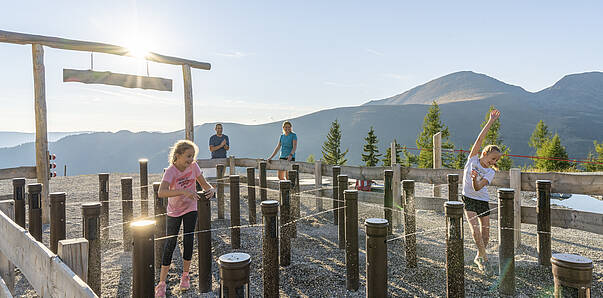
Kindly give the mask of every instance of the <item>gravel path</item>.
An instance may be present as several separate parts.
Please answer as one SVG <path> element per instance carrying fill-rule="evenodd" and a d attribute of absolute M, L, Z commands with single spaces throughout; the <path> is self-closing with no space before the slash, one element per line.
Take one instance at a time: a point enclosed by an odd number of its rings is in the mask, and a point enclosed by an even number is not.
<path fill-rule="evenodd" d="M 330 212 L 312 216 L 315 212 L 315 198 L 308 193 L 302 196 L 302 216 L 310 216 L 298 222 L 298 237 L 293 239 L 291 265 L 286 268 L 281 267 L 280 280 L 281 297 L 365 297 L 365 248 L 364 219 L 372 217 L 383 217 L 383 210 L 378 206 L 359 202 L 360 289 L 355 293 L 345 290 L 345 274 L 344 251 L 337 248 L 337 227 L 332 224 L 332 216 Z M 416 269 L 405 268 L 404 239 L 395 239 L 388 241 L 388 268 L 389 292 L 391 296 L 412 296 L 437 297 L 446 295 L 445 274 L 445 219 L 443 214 L 431 211 L 417 210 L 417 245 L 418 265 Z M 131 256 L 123 252 L 121 240 L 122 235 L 120 191 L 120 177 L 133 176 L 133 198 L 139 199 L 139 175 L 121 174 L 110 174 L 110 207 L 111 239 L 102 243 L 102 287 L 103 297 L 131 297 Z M 553 287 L 551 269 L 537 266 L 536 237 L 536 225 L 522 224 L 522 245 L 516 252 L 516 286 L 519 297 L 551 296 Z M 569 253 L 578 254 L 592 259 L 594 263 L 592 297 L 603 297 L 603 235 L 574 230 L 552 228 L 553 237 L 552 246 L 553 253 Z M 51 191 L 67 191 L 67 238 L 81 237 L 81 203 L 98 201 L 98 175 L 83 175 L 70 177 L 59 177 L 51 179 Z M 467 296 L 497 296 L 496 277 L 485 277 L 471 263 L 477 251 L 465 221 L 465 288 Z M 212 245 L 214 259 L 213 268 L 213 293 L 205 294 L 201 297 L 216 297 L 219 286 L 217 259 L 220 255 L 234 251 L 230 248 L 229 207 L 227 196 L 225 219 L 217 220 L 216 202 L 212 202 Z M 235 250 L 251 254 L 251 297 L 262 296 L 261 244 L 261 227 L 241 228 L 241 249 Z M 195 248 L 191 271 L 192 289 L 182 293 L 176 289 L 181 271 L 181 256 L 178 248 L 174 254 L 173 263 L 168 282 L 168 296 L 185 297 L 200 297 L 197 286 L 197 256 Z M 498 243 L 497 221 L 493 219 L 488 253 L 495 265 L 498 261 Z M 35 293 L 22 274 L 17 274 L 17 296 L 34 297 Z M 248 225 L 247 187 L 241 186 L 241 225 Z M 431 185 L 416 183 L 417 196 L 428 196 L 431 191 Z M 0 185 L 0 194 L 12 193 L 11 180 L 1 180 Z M 48 245 L 50 228 L 44 227 L 44 243 Z M 268 191 L 270 199 L 278 199 L 278 191 Z M 140 202 L 134 202 L 134 215 L 139 214 Z M 149 177 L 149 181 L 160 181 L 160 175 L 154 174 Z M 525 193 L 523 203 L 528 206 L 530 194 Z M 489 188 L 490 195 L 496 197 L 496 188 Z M 402 230 L 395 230 L 394 238 L 401 236 Z M 324 198 L 326 208 L 331 206 L 330 199 Z M 262 214 L 258 205 L 258 217 Z M 444 188 L 442 196 L 447 196 Z"/>

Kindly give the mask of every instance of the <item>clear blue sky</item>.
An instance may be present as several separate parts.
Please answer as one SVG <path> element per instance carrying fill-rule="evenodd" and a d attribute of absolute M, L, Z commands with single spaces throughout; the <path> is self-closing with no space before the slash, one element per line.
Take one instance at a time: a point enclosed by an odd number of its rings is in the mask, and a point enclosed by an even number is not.
<path fill-rule="evenodd" d="M 0 30 L 12 31 L 110 43 L 125 46 L 135 43 L 146 43 L 149 51 L 212 63 L 212 71 L 192 70 L 195 124 L 218 121 L 252 124 L 280 120 L 327 108 L 358 105 L 370 100 L 389 97 L 443 75 L 460 70 L 473 70 L 534 92 L 548 87 L 567 74 L 603 69 L 603 1 L 495 1 L 455 2 L 399 1 L 156 1 L 9 1 L 0 9 Z M 45 48 L 46 84 L 49 131 L 102 131 L 133 130 L 172 131 L 184 128 L 181 67 L 150 63 L 150 75 L 174 79 L 174 93 L 62 82 L 62 68 L 89 69 L 90 53 Z M 33 88 L 31 53 L 30 46 L 0 43 L 0 131 L 34 131 Z M 95 53 L 95 70 L 139 74 L 145 74 L 145 65 L 135 59 Z"/>

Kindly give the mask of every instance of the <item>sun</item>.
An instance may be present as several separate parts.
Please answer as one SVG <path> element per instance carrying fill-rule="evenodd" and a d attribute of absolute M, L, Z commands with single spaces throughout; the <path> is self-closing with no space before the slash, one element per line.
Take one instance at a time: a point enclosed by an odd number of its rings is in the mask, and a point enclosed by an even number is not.
<path fill-rule="evenodd" d="M 132 37 L 127 44 L 126 48 L 128 49 L 128 55 L 139 59 L 146 59 L 150 53 L 149 48 L 149 44 L 147 40 L 142 38 Z"/>

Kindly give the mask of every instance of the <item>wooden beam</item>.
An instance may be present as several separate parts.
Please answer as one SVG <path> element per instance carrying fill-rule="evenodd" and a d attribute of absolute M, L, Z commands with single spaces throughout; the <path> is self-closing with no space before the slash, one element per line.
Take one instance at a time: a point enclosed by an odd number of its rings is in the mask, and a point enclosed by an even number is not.
<path fill-rule="evenodd" d="M 188 65 L 182 65 L 183 74 L 184 90 L 184 95 L 185 105 L 184 103 L 185 111 L 185 137 L 187 140 L 194 141 L 194 130 L 193 107 L 192 82 L 190 66 Z"/>
<path fill-rule="evenodd" d="M 107 72 L 102 72 L 87 70 L 63 69 L 63 82 L 78 82 L 88 84 L 99 84 L 119 86 L 129 88 L 134 88 L 149 89 L 161 91 L 172 91 L 172 80 L 158 77 L 151 77 Z"/>
<path fill-rule="evenodd" d="M 45 92 L 45 78 L 44 55 L 43 45 L 33 44 L 32 47 L 34 84 L 35 121 L 36 133 L 36 177 L 38 182 L 43 184 L 41 196 L 42 210 L 42 224 L 50 224 L 48 195 L 49 193 L 49 158 L 47 132 L 47 114 Z"/>
<path fill-rule="evenodd" d="M 14 291 L 15 283 L 15 267 L 13 263 L 0 251 L 0 281 L 4 281 L 6 286 L 9 291 L 11 295 L 15 293 Z M 0 201 L 0 212 L 4 213 L 9 218 L 14 221 L 15 216 L 14 207 L 14 200 L 6 200 Z"/>
<path fill-rule="evenodd" d="M 18 178 L 23 178 L 32 179 L 36 178 L 36 167 L 32 166 L 23 166 L 21 167 L 0 169 L 0 180 Z"/>
<path fill-rule="evenodd" d="M 90 52 L 94 52 L 134 57 L 128 48 L 104 43 L 93 42 L 74 40 L 55 37 L 44 36 L 5 31 L 0 30 L 0 42 L 19 44 L 37 44 L 59 49 Z M 209 63 L 162 55 L 150 51 L 144 58 L 149 61 L 167 64 L 178 65 L 188 65 L 193 68 L 207 70 L 211 70 L 211 64 Z"/>
<path fill-rule="evenodd" d="M 439 133 L 434 134 L 432 138 L 432 147 L 433 167 L 434 169 L 438 169 L 442 168 L 442 161 L 441 148 L 442 142 L 441 138 L 442 136 L 442 132 L 437 132 Z M 433 197 L 441 197 L 441 194 L 440 187 L 437 183 L 432 185 L 433 191 Z"/>
<path fill-rule="evenodd" d="M 87 282 L 88 268 L 88 259 L 89 243 L 87 239 L 83 238 L 78 238 L 74 239 L 70 239 L 60 240 L 58 243 L 58 255 L 65 264 L 79 277 L 85 282 Z"/>

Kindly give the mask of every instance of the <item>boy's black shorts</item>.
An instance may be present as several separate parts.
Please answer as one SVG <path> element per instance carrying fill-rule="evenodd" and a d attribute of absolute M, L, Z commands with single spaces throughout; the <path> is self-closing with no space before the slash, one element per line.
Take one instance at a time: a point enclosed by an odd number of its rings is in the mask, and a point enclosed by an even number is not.
<path fill-rule="evenodd" d="M 489 216 L 490 215 L 490 211 L 489 202 L 470 198 L 463 195 L 462 199 L 465 205 L 465 210 L 470 211 L 476 212 L 477 213 L 479 217 Z"/>

